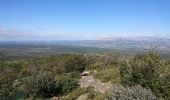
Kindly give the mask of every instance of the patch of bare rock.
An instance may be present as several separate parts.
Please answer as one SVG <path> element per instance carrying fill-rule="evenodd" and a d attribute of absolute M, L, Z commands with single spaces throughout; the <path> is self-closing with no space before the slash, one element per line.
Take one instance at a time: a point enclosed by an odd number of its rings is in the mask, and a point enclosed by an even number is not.
<path fill-rule="evenodd" d="M 80 80 L 79 79 L 79 83 L 82 88 L 85 87 L 89 87 L 89 86 L 94 88 L 94 90 L 99 92 L 104 93 L 107 91 L 112 88 L 112 86 L 111 82 L 106 83 L 102 83 L 100 80 L 96 79 L 93 79 L 95 78 L 91 75 L 87 75 L 89 76 L 82 76 Z"/>

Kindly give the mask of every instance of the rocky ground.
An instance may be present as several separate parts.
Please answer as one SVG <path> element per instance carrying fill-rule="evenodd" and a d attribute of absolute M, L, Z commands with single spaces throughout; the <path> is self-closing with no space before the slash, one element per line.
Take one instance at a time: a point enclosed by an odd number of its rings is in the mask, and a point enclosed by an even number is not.
<path fill-rule="evenodd" d="M 89 86 L 94 88 L 94 90 L 99 92 L 104 93 L 108 91 L 108 90 L 112 88 L 112 86 L 111 82 L 106 83 L 102 83 L 100 80 L 96 79 L 93 79 L 95 78 L 91 75 L 87 75 L 89 76 L 82 76 L 80 80 L 79 79 L 79 83 L 82 88 L 85 87 L 89 87 Z M 75 100 L 86 100 L 88 95 L 89 94 L 84 94 L 80 96 Z"/>
<path fill-rule="evenodd" d="M 91 75 L 87 75 L 89 76 L 82 76 L 82 77 L 79 81 L 79 85 L 80 83 L 81 87 L 90 87 L 88 86 L 94 87 L 95 92 L 96 91 L 100 91 L 98 92 L 104 93 L 110 89 L 112 88 L 112 84 L 110 82 L 106 83 L 102 83 L 100 80 L 96 79 L 93 79 L 95 78 Z"/>

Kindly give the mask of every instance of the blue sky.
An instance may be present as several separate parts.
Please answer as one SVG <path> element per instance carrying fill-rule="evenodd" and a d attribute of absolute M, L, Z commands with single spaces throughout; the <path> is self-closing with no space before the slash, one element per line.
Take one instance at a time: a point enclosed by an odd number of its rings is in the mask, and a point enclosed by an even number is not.
<path fill-rule="evenodd" d="M 98 39 L 110 37 L 126 37 L 147 36 L 166 37 L 170 37 L 170 0 L 0 0 L 0 40 L 85 40 Z"/>

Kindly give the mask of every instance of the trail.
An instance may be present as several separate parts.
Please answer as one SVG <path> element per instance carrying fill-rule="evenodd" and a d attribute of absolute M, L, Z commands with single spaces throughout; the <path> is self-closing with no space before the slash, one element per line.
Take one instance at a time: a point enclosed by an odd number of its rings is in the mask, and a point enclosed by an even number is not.
<path fill-rule="evenodd" d="M 96 79 L 93 79 L 95 78 L 91 75 L 87 75 L 89 76 L 82 76 L 80 80 L 79 81 L 80 86 L 83 87 L 90 87 L 88 86 L 94 87 L 94 90 L 99 92 L 104 93 L 110 89 L 112 88 L 112 86 L 111 82 L 106 83 L 102 83 L 100 80 Z"/>

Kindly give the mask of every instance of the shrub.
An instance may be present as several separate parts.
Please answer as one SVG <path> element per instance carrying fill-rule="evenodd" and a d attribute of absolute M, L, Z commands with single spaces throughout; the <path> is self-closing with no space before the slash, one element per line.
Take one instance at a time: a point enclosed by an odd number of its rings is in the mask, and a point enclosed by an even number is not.
<path fill-rule="evenodd" d="M 124 65 L 120 68 L 121 82 L 125 85 L 130 85 L 128 86 L 136 85 L 134 84 L 140 85 L 148 89 L 151 89 L 156 96 L 165 98 L 166 99 L 170 97 L 170 90 L 169 81 L 168 79 L 169 75 L 165 75 L 164 72 L 166 72 L 167 68 L 164 63 L 163 61 L 162 63 L 160 56 L 157 54 L 153 52 L 152 52 L 148 54 L 138 54 L 131 60 L 130 61 L 128 65 L 128 63 L 124 63 Z"/>
<path fill-rule="evenodd" d="M 51 72 L 47 71 L 39 71 L 41 72 L 37 75 L 32 77 L 27 77 L 25 82 L 24 87 L 25 91 L 27 91 L 28 95 L 34 96 L 35 98 L 35 96 L 46 97 L 50 97 L 54 95 L 57 95 L 58 93 L 58 91 L 57 86 L 55 82 L 55 78 L 53 74 Z"/>
<path fill-rule="evenodd" d="M 150 90 L 146 90 L 146 89 L 138 85 L 136 86 L 130 87 L 126 87 L 119 85 L 121 86 L 114 86 L 111 91 L 110 91 L 106 97 L 106 100 L 157 100 L 156 96 L 153 94 L 152 93 Z"/>
<path fill-rule="evenodd" d="M 102 70 L 101 70 L 96 73 L 94 73 L 94 77 L 101 80 L 103 82 L 107 82 L 111 81 L 113 84 L 117 83 L 117 85 L 120 81 L 120 77 L 119 72 L 116 68 L 106 68 Z"/>
<path fill-rule="evenodd" d="M 29 77 L 26 81 L 24 85 L 24 88 L 26 92 L 27 90 L 27 94 L 30 96 L 37 97 L 50 97 L 54 96 L 63 95 L 68 93 L 72 90 L 76 88 L 78 86 L 77 84 L 77 80 L 74 79 L 74 78 L 67 76 L 59 76 L 55 77 L 55 76 L 52 72 L 48 71 L 40 71 L 40 73 L 34 77 Z"/>
<path fill-rule="evenodd" d="M 125 60 L 121 65 L 121 67 L 119 67 L 120 75 L 121 79 L 121 83 L 124 85 L 132 85 L 131 77 L 133 76 L 131 76 L 132 70 L 131 66 L 128 66 L 127 62 Z"/>
<path fill-rule="evenodd" d="M 74 100 L 80 96 L 81 95 L 88 93 L 90 90 L 90 88 L 81 88 L 79 87 L 69 93 L 65 98 L 67 100 Z"/>
<path fill-rule="evenodd" d="M 132 67 L 133 71 L 132 70 L 132 75 L 133 79 L 132 79 L 135 83 L 139 84 L 139 83 L 145 86 L 149 85 L 151 81 L 152 80 L 156 79 L 159 75 L 159 73 L 156 73 L 156 71 L 160 66 L 160 56 L 154 53 L 150 53 L 147 55 L 136 55 L 132 61 L 130 63 Z M 145 84 L 146 83 L 148 84 Z"/>
<path fill-rule="evenodd" d="M 65 95 L 77 87 L 78 86 L 77 82 L 78 83 L 77 79 L 75 79 L 67 75 L 65 76 L 60 76 L 56 77 L 56 83 L 58 91 L 60 95 Z"/>
<path fill-rule="evenodd" d="M 13 83 L 16 79 L 17 78 L 17 74 L 14 69 L 7 65 L 8 66 L 0 66 L 0 97 L 6 97 L 10 98 L 13 94 L 15 92 L 15 88 L 13 87 Z M 7 64 L 2 64 L 5 65 Z"/>
<path fill-rule="evenodd" d="M 71 57 L 66 61 L 65 67 L 67 71 L 68 72 L 75 71 L 79 72 L 83 72 L 84 71 L 86 66 L 87 66 L 87 62 L 86 62 L 85 58 L 80 55 L 76 55 Z"/>

